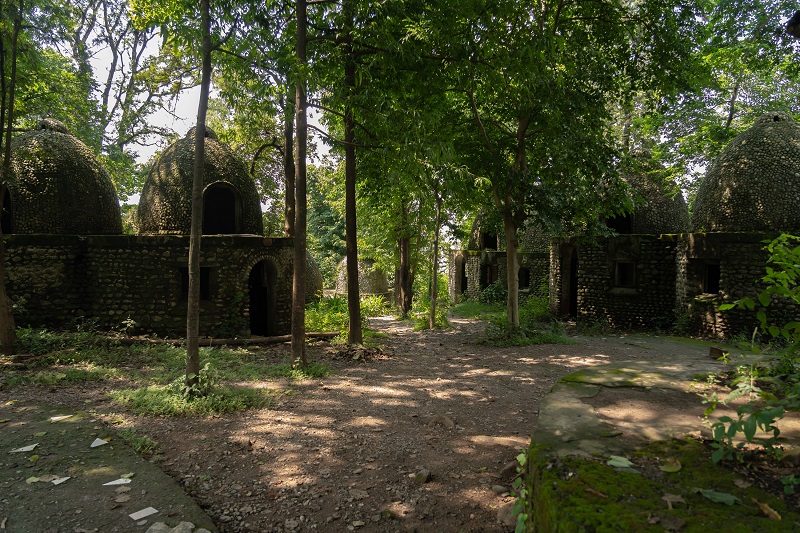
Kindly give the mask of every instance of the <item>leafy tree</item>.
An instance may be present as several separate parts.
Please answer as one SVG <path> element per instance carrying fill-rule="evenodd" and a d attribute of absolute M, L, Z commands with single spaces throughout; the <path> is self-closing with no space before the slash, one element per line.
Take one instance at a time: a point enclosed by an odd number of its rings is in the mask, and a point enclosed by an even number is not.
<path fill-rule="evenodd" d="M 653 151 L 656 158 L 669 168 L 671 177 L 691 191 L 696 187 L 696 180 L 715 159 L 731 139 L 749 127 L 757 117 L 772 110 L 789 111 L 795 107 L 797 94 L 800 89 L 800 74 L 796 60 L 799 45 L 783 32 L 788 16 L 800 6 L 797 1 L 774 2 L 767 0 L 717 0 L 708 4 L 708 11 L 703 16 L 708 22 L 695 33 L 697 44 L 692 62 L 695 76 L 691 87 L 685 87 L 673 99 L 653 93 L 648 99 L 652 104 L 640 105 L 633 130 L 642 135 L 636 142 Z"/>
<path fill-rule="evenodd" d="M 663 65 L 680 59 L 687 43 L 676 29 L 695 25 L 695 12 L 673 2 L 598 2 L 586 0 L 522 3 L 510 1 L 492 2 L 436 3 L 410 24 L 410 38 L 427 47 L 426 56 L 436 58 L 442 66 L 438 79 L 442 91 L 452 95 L 449 108 L 459 161 L 483 184 L 503 218 L 508 264 L 508 322 L 519 328 L 516 231 L 528 214 L 549 226 L 558 223 L 565 213 L 571 220 L 591 220 L 626 208 L 613 174 L 618 156 L 610 132 L 609 100 L 621 97 L 634 78 L 643 86 L 672 83 L 676 72 L 656 67 L 654 57 Z M 648 41 L 636 43 L 634 27 L 647 27 Z"/>

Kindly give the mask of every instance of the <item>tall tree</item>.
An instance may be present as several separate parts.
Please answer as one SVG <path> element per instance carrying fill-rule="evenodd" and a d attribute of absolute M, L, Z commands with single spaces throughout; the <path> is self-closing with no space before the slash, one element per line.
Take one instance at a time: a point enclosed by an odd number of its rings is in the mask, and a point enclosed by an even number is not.
<path fill-rule="evenodd" d="M 5 60 L 2 64 L 3 92 L 2 107 L 7 118 L 7 125 L 5 130 L 2 171 L 2 186 L 0 186 L 0 209 L 4 204 L 4 198 L 7 189 L 6 185 L 11 178 L 11 143 L 14 119 L 14 108 L 17 66 L 18 44 L 24 9 L 24 0 L 19 0 L 13 15 L 13 28 L 9 39 L 11 48 L 10 63 L 10 72 L 6 86 Z M 16 334 L 14 318 L 5 288 L 5 244 L 3 238 L 3 228 L 0 226 L 0 353 L 7 355 L 15 353 Z M 5 35 L 0 35 L 0 40 L 5 41 Z"/>
<path fill-rule="evenodd" d="M 297 63 L 295 105 L 296 140 L 295 163 L 295 209 L 294 242 L 293 296 L 292 313 L 292 352 L 295 363 L 303 367 L 307 366 L 307 358 L 305 346 L 305 317 L 307 222 L 307 187 L 306 183 L 307 161 L 307 136 L 308 132 L 307 115 L 306 75 L 307 71 L 307 7 L 306 0 L 296 0 L 296 57 Z"/>

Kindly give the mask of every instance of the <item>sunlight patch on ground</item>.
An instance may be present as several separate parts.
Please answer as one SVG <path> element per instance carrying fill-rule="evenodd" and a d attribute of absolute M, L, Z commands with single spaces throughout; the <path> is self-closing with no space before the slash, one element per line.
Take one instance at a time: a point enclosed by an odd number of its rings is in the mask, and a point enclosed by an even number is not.
<path fill-rule="evenodd" d="M 366 416 L 362 417 L 355 417 L 350 420 L 346 425 L 350 427 L 354 427 L 376 429 L 383 428 L 387 426 L 387 422 L 379 418 L 370 416 Z"/>

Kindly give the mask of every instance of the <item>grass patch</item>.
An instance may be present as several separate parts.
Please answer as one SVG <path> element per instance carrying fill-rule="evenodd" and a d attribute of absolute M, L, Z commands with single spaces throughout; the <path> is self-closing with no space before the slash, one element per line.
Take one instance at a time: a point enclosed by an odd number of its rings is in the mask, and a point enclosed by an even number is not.
<path fill-rule="evenodd" d="M 130 428 L 124 428 L 126 429 L 121 429 L 116 432 L 117 436 L 130 447 L 139 455 L 146 458 L 151 456 L 157 452 L 159 447 L 157 442 L 148 436 L 140 434 L 136 429 Z"/>
<path fill-rule="evenodd" d="M 200 351 L 202 388 L 189 395 L 183 389 L 186 352 L 184 348 L 165 345 L 142 344 L 126 346 L 86 332 L 58 333 L 28 328 L 19 328 L 25 351 L 37 356 L 26 360 L 27 369 L 10 369 L 0 376 L 0 387 L 7 389 L 17 386 L 30 385 L 65 387 L 90 382 L 108 382 L 109 388 L 123 389 L 110 392 L 112 400 L 140 414 L 163 416 L 199 416 L 225 413 L 235 410 L 268 407 L 275 397 L 275 393 L 246 385 L 268 379 L 285 378 L 290 381 L 325 378 L 331 371 L 325 364 L 313 362 L 305 369 L 292 367 L 290 354 L 281 351 L 252 348 L 203 347 Z M 133 447 L 148 448 L 143 441 Z"/>
<path fill-rule="evenodd" d="M 185 394 L 176 387 L 169 385 L 154 385 L 145 387 L 115 391 L 109 393 L 112 400 L 131 409 L 135 413 L 142 415 L 165 416 L 206 416 L 214 414 L 222 414 L 239 410 L 268 407 L 274 399 L 275 392 L 240 387 L 218 386 L 209 395 L 192 397 Z"/>
<path fill-rule="evenodd" d="M 560 324 L 555 322 L 548 324 L 531 324 L 518 328 L 514 328 L 506 323 L 499 324 L 491 323 L 487 326 L 486 332 L 487 336 L 486 344 L 503 347 L 512 346 L 523 346 L 545 344 L 576 344 L 575 340 L 565 335 Z"/>

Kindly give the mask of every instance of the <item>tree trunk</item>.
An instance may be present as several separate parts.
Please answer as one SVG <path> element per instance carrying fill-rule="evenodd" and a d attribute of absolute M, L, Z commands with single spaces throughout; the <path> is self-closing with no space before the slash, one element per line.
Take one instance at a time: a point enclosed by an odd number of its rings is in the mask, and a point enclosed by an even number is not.
<path fill-rule="evenodd" d="M 292 353 L 295 364 L 304 367 L 308 365 L 305 347 L 305 304 L 306 282 L 307 201 L 306 176 L 307 135 L 308 131 L 305 68 L 307 61 L 306 37 L 307 9 L 306 0 L 297 0 L 296 5 L 297 28 L 296 43 L 296 52 L 300 70 L 296 83 L 295 100 L 296 143 L 295 162 L 295 213 L 294 236 L 294 260 L 292 318 Z"/>
<path fill-rule="evenodd" d="M 353 60 L 351 48 L 349 42 L 345 47 L 345 92 L 346 96 L 344 125 L 345 129 L 345 194 L 346 256 L 349 328 L 348 333 L 348 342 L 352 344 L 361 344 L 362 339 L 358 261 L 357 242 L 356 194 L 356 170 L 354 137 L 354 122 L 352 112 L 351 98 L 355 87 L 355 64 Z"/>
<path fill-rule="evenodd" d="M 293 145 L 294 147 L 294 108 L 292 96 L 287 93 L 284 109 L 284 146 L 283 155 L 285 190 L 285 233 L 287 237 L 293 237 L 295 232 L 294 228 L 295 220 L 295 167 Z"/>
<path fill-rule="evenodd" d="M 186 368 L 186 384 L 190 387 L 197 384 L 199 380 L 199 332 L 200 310 L 200 255 L 203 213 L 203 198 L 206 121 L 211 79 L 211 53 L 212 49 L 210 31 L 210 0 L 201 0 L 202 35 L 202 63 L 201 86 L 195 134 L 194 167 L 193 171 L 190 240 L 188 266 L 189 275 L 187 313 L 187 345 Z"/>
<path fill-rule="evenodd" d="M 507 305 L 507 322 L 514 328 L 520 328 L 518 298 L 519 294 L 518 283 L 518 260 L 517 256 L 518 244 L 516 236 L 517 226 L 515 219 L 511 213 L 505 212 L 503 216 L 506 244 L 507 266 L 507 286 L 508 290 Z"/>
<path fill-rule="evenodd" d="M 398 230 L 399 265 L 398 282 L 399 299 L 398 303 L 402 318 L 406 318 L 411 311 L 412 307 L 412 299 L 413 295 L 412 290 L 410 239 L 408 228 L 408 203 L 404 198 L 401 202 L 401 226 Z"/>
<path fill-rule="evenodd" d="M 434 189 L 436 207 L 435 230 L 433 249 L 432 274 L 431 283 L 429 329 L 433 330 L 436 326 L 436 316 L 438 297 L 438 281 L 439 259 L 439 244 L 441 220 L 441 209 L 442 201 L 437 185 Z"/>
<path fill-rule="evenodd" d="M 10 180 L 11 152 L 11 140 L 13 128 L 17 59 L 18 39 L 21 27 L 24 5 L 23 0 L 20 0 L 15 18 L 11 44 L 11 73 L 8 88 L 7 121 L 2 172 L 3 183 L 0 187 L 0 209 L 2 209 L 6 189 L 5 184 Z M 10 355 L 15 353 L 16 335 L 14 319 L 5 286 L 5 244 L 3 238 L 2 228 L 0 225 L 0 352 L 4 355 Z M 5 75 L 4 71 L 0 74 Z"/>

